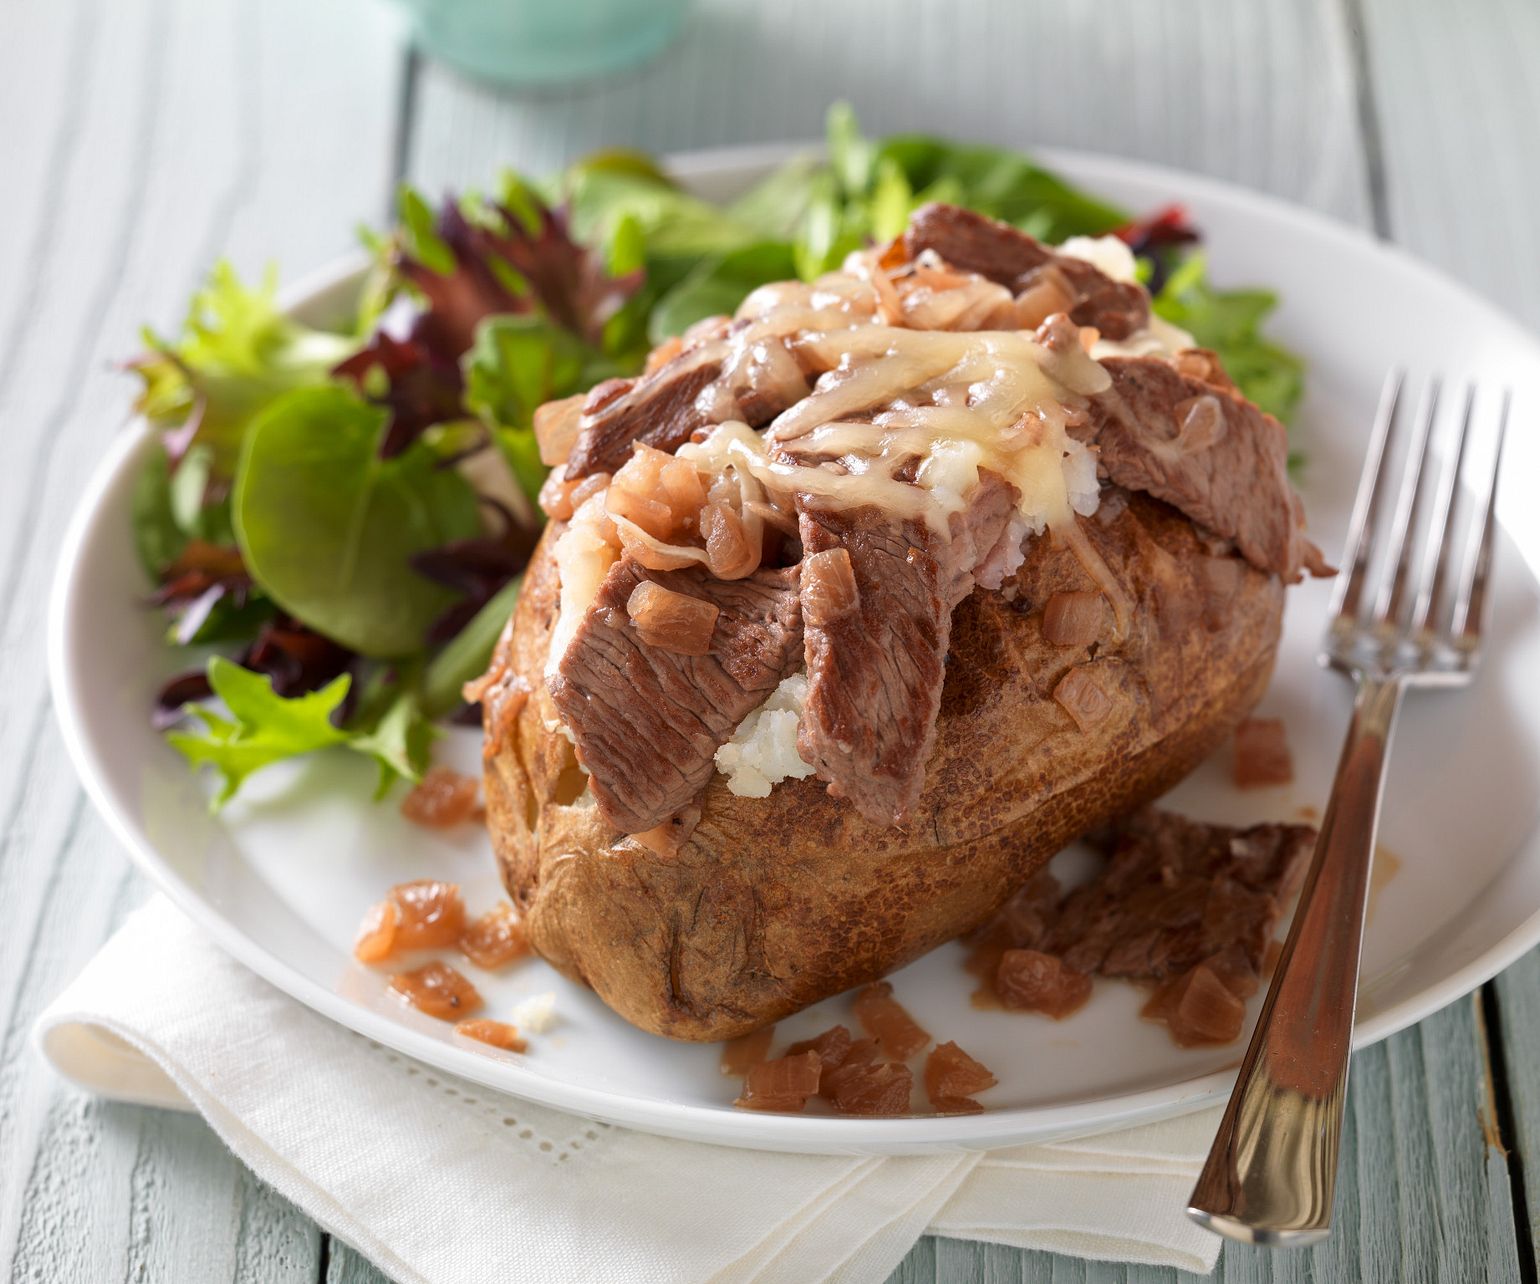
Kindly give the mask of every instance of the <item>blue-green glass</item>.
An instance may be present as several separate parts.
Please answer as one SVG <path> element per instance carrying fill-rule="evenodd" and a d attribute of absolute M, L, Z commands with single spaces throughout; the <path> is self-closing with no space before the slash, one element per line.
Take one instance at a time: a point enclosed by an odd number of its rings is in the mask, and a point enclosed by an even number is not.
<path fill-rule="evenodd" d="M 473 76 L 512 86 L 550 85 L 597 75 L 637 62 L 659 52 L 674 36 L 690 0 L 394 0 L 409 16 L 418 45 L 427 53 Z"/>

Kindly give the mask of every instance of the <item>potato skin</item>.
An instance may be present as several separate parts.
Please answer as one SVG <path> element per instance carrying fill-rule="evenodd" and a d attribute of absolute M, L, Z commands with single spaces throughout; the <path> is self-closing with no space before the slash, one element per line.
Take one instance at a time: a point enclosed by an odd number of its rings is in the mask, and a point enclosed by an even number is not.
<path fill-rule="evenodd" d="M 512 666 L 534 692 L 508 732 L 485 748 L 488 821 L 504 880 L 540 954 L 566 974 L 585 981 L 619 1014 L 645 1030 L 684 1040 L 732 1038 L 845 989 L 881 976 L 982 922 L 1047 859 L 1080 834 L 1161 794 L 1210 753 L 1259 699 L 1269 682 L 1281 625 L 1283 586 L 1229 554 L 1215 559 L 1192 523 L 1160 502 L 1110 489 L 1084 529 L 1134 604 L 1126 639 L 1115 639 L 1109 610 L 1103 640 L 1087 649 L 1052 646 L 1041 635 L 1044 604 L 1054 591 L 1095 588 L 1071 550 L 1035 538 L 1010 594 L 977 589 L 956 611 L 935 749 L 913 821 L 904 832 L 867 822 L 815 779 L 783 781 L 766 799 L 735 798 L 717 774 L 706 788 L 699 827 L 674 857 L 661 857 L 607 827 L 586 798 L 572 746 L 560 733 L 541 675 L 556 612 L 557 586 L 549 529 L 529 568 L 519 606 L 495 662 Z M 1051 696 L 1062 674 L 1083 663 L 1114 702 L 1104 721 L 1082 732 Z M 1211 582 L 1234 586 L 1227 602 L 1215 597 Z"/>

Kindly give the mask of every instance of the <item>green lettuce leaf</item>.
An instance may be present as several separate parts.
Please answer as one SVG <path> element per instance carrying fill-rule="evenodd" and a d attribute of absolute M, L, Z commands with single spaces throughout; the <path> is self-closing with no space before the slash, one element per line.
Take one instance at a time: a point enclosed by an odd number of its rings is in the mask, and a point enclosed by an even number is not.
<path fill-rule="evenodd" d="M 422 708 L 428 717 L 437 719 L 451 713 L 463 703 L 462 685 L 486 672 L 497 640 L 513 613 L 522 583 L 521 576 L 512 580 L 494 595 L 461 630 L 429 661 L 423 676 L 421 695 Z"/>
<path fill-rule="evenodd" d="M 1287 424 L 1296 410 L 1304 391 L 1304 364 L 1298 356 L 1263 336 L 1261 327 L 1278 302 L 1275 292 L 1261 289 L 1216 290 L 1208 281 L 1205 255 L 1192 252 L 1176 268 L 1152 303 L 1157 315 L 1189 332 L 1199 345 L 1214 350 L 1242 392 L 1259 407 Z"/>
<path fill-rule="evenodd" d="M 190 715 L 202 724 L 203 732 L 170 731 L 166 739 L 195 767 L 210 766 L 219 774 L 221 788 L 213 803 L 216 808 L 228 801 L 251 774 L 275 762 L 347 742 L 350 734 L 332 722 L 348 693 L 352 678 L 344 674 L 315 692 L 288 699 L 276 695 L 269 679 L 217 655 L 209 661 L 208 676 L 215 695 L 223 702 L 232 717 L 225 718 L 202 706 L 189 706 Z"/>
<path fill-rule="evenodd" d="M 200 731 L 172 730 L 166 738 L 195 768 L 208 766 L 217 773 L 221 786 L 212 804 L 216 810 L 233 797 L 247 778 L 270 764 L 341 745 L 375 759 L 380 772 L 377 796 L 382 797 L 399 777 L 418 781 L 426 769 L 433 729 L 422 714 L 416 694 L 382 683 L 374 702 L 383 706 L 378 716 L 362 715 L 363 728 L 340 727 L 337 720 L 353 681 L 345 673 L 317 691 L 289 698 L 277 695 L 269 678 L 219 656 L 210 659 L 207 672 L 212 690 L 231 716 L 227 718 L 202 705 L 188 706 L 188 714 L 202 726 Z"/>
<path fill-rule="evenodd" d="M 158 583 L 164 570 L 172 564 L 185 546 L 189 537 L 179 524 L 171 496 L 170 462 L 164 450 L 157 446 L 149 451 L 136 478 L 132 499 L 132 518 L 135 547 L 141 565 L 152 582 Z"/>
<path fill-rule="evenodd" d="M 474 492 L 456 470 L 446 467 L 427 443 L 420 441 L 388 460 L 378 457 L 387 412 L 363 403 L 349 389 L 332 385 L 294 392 L 274 403 L 252 424 L 241 460 L 233 501 L 236 532 L 248 572 L 265 593 L 296 618 L 336 642 L 370 657 L 401 657 L 421 651 L 428 626 L 456 599 L 454 594 L 417 573 L 409 563 L 414 555 L 478 533 L 479 516 Z"/>
<path fill-rule="evenodd" d="M 932 200 L 948 200 L 1013 224 L 1037 238 L 1056 244 L 1074 235 L 1104 235 L 1129 222 L 1129 213 L 1080 190 L 1016 152 L 988 146 L 956 144 L 940 139 L 912 134 L 887 138 L 877 147 L 875 165 L 888 160 L 900 171 L 916 195 L 916 204 Z"/>
<path fill-rule="evenodd" d="M 540 459 L 533 429 L 533 412 L 546 402 L 583 391 L 604 378 L 630 372 L 572 334 L 539 315 L 492 315 L 478 325 L 473 346 L 462 360 L 465 406 L 487 426 L 525 495 L 533 505 L 548 471 Z"/>
<path fill-rule="evenodd" d="M 375 799 L 383 798 L 398 779 L 420 780 L 429 766 L 431 744 L 437 733 L 424 713 L 418 694 L 406 689 L 394 694 L 380 714 L 367 729 L 354 732 L 347 742 L 349 749 L 374 757 L 379 771 Z"/>
<path fill-rule="evenodd" d="M 703 260 L 689 275 L 660 299 L 651 314 L 649 336 L 654 345 L 682 332 L 696 322 L 712 315 L 731 315 L 752 289 L 768 282 L 785 279 L 796 274 L 795 255 L 789 243 L 766 240 Z"/>
<path fill-rule="evenodd" d="M 204 287 L 194 295 L 181 335 L 174 342 L 145 331 L 148 353 L 131 365 L 144 384 L 135 407 L 158 429 L 182 436 L 176 452 L 179 456 L 191 442 L 207 446 L 213 475 L 227 479 L 238 460 L 244 434 L 254 417 L 282 395 L 296 388 L 325 383 L 331 368 L 358 348 L 358 339 L 305 327 L 279 311 L 276 302 L 276 274 L 270 270 L 256 287 L 243 284 L 228 261 L 218 263 Z"/>

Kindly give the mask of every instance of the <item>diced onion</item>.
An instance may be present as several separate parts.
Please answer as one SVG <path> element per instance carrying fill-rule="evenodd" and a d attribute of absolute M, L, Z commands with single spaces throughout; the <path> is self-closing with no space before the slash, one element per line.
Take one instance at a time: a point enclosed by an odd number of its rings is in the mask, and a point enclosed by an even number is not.
<path fill-rule="evenodd" d="M 1085 591 L 1063 591 L 1053 594 L 1045 605 L 1042 629 L 1044 639 L 1054 646 L 1085 647 L 1098 638 L 1103 622 L 1103 599 L 1100 593 Z"/>
<path fill-rule="evenodd" d="M 581 417 L 584 393 L 543 404 L 534 413 L 533 426 L 541 462 L 550 467 L 565 464 L 575 443 Z"/>
<path fill-rule="evenodd" d="M 1054 699 L 1061 705 L 1082 732 L 1106 719 L 1112 710 L 1112 700 L 1089 672 L 1088 667 L 1082 665 L 1071 669 L 1059 682 L 1053 692 Z"/>
<path fill-rule="evenodd" d="M 860 595 L 849 553 L 845 548 L 841 547 L 811 554 L 803 559 L 800 595 L 804 619 L 807 625 L 817 628 L 825 627 L 859 608 Z"/>
<path fill-rule="evenodd" d="M 712 603 L 671 590 L 653 581 L 644 580 L 634 588 L 628 599 L 627 612 L 645 644 L 677 654 L 702 657 L 710 651 L 712 637 L 720 610 Z"/>

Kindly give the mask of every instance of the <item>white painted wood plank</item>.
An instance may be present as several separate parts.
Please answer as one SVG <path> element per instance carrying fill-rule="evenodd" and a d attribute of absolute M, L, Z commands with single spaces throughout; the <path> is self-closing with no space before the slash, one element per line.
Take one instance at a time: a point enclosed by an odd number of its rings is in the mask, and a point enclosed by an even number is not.
<path fill-rule="evenodd" d="M 25 0 L 0 7 L 0 129 L 7 169 L 0 219 L 0 416 L 11 461 L 0 475 L 0 952 L 0 1279 L 313 1280 L 321 1246 L 317 1229 L 254 1182 L 199 1121 L 92 1102 L 59 1086 L 26 1045 L 32 1018 L 93 952 L 143 889 L 78 789 L 49 712 L 44 669 L 43 608 L 63 525 L 102 443 L 123 420 L 133 388 L 111 365 L 134 350 L 141 321 L 174 327 L 194 284 L 220 252 L 250 272 L 272 257 L 302 271 L 347 248 L 354 223 L 382 215 L 390 183 L 400 57 L 390 22 L 370 0 L 308 6 L 301 0 L 124 0 L 109 6 L 85 0 Z"/>
<path fill-rule="evenodd" d="M 1154 5 L 1138 0 L 1066 5 L 1059 0 L 934 5 L 915 0 L 785 0 L 769 5 L 733 0 L 702 0 L 679 43 L 647 67 L 603 83 L 516 97 L 474 85 L 430 63 L 423 69 L 409 154 L 409 174 L 430 189 L 484 184 L 502 164 L 543 172 L 598 146 L 628 145 L 661 150 L 819 137 L 828 101 L 848 97 L 872 132 L 918 130 L 1020 146 L 1063 145 L 1132 156 L 1221 176 L 1360 221 L 1367 210 L 1348 35 L 1332 0 L 1282 5 L 1236 5 L 1223 0 Z"/>
<path fill-rule="evenodd" d="M 1492 0 L 1477 7 L 1426 0 L 1363 0 L 1370 80 L 1383 152 L 1389 232 L 1392 238 L 1514 311 L 1532 327 L 1540 327 L 1540 240 L 1535 215 L 1540 200 L 1540 82 L 1535 63 L 1540 50 L 1540 8 L 1530 0 Z"/>

